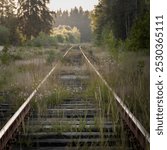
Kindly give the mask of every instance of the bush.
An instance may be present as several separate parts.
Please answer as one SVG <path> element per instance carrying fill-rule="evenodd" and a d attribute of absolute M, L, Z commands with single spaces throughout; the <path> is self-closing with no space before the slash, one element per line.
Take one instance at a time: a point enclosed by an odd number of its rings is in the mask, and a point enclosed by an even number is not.
<path fill-rule="evenodd" d="M 41 32 L 38 37 L 35 38 L 27 42 L 27 45 L 30 46 L 40 47 L 43 46 L 57 46 L 57 38 L 55 37 L 50 36 L 42 32 Z"/>
<path fill-rule="evenodd" d="M 2 64 L 7 65 L 8 65 L 12 62 L 16 60 L 22 60 L 22 58 L 19 53 L 17 53 L 13 51 L 13 52 L 9 50 L 9 47 L 8 46 L 4 46 L 4 48 L 3 48 L 1 53 L 0 54 L 0 60 Z"/>
<path fill-rule="evenodd" d="M 55 27 L 52 31 L 52 34 L 50 35 L 44 34 L 46 33 L 41 32 L 38 37 L 34 38 L 26 43 L 28 44 L 26 45 L 31 46 L 39 47 L 44 46 L 57 46 L 58 41 L 60 43 L 79 43 L 80 41 L 80 33 L 78 29 L 76 27 L 72 28 L 68 26 L 60 26 L 56 28 Z"/>
<path fill-rule="evenodd" d="M 4 45 L 9 43 L 9 39 L 10 33 L 9 29 L 4 26 L 1 26 L 0 24 L 0 44 Z"/>
<path fill-rule="evenodd" d="M 60 26 L 53 28 L 51 36 L 56 37 L 58 41 L 58 42 L 63 43 L 69 43 L 67 42 L 72 43 L 78 43 L 80 42 L 80 38 L 81 36 L 79 30 L 75 27 L 71 28 L 70 26 L 60 25 Z"/>
<path fill-rule="evenodd" d="M 51 65 L 52 61 L 53 63 L 56 57 L 55 51 L 50 51 L 49 50 L 48 55 L 46 59 L 46 61 L 49 65 L 50 63 Z"/>
<path fill-rule="evenodd" d="M 12 60 L 12 56 L 10 54 L 8 50 L 8 48 L 9 47 L 5 46 L 2 51 L 0 55 L 0 59 L 2 64 L 8 65 L 11 61 Z"/>

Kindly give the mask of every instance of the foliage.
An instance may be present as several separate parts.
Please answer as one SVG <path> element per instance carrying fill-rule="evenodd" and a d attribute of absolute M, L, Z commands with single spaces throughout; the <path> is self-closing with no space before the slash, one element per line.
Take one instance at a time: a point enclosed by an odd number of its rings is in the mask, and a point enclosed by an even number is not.
<path fill-rule="evenodd" d="M 149 49 L 148 45 L 149 41 L 149 5 L 148 1 L 142 0 L 100 0 L 98 5 L 95 8 L 91 14 L 91 18 L 92 20 L 91 25 L 93 32 L 95 43 L 99 45 L 105 45 L 113 51 L 115 49 L 119 50 L 119 42 L 117 41 L 122 41 L 121 43 L 125 41 L 128 48 L 126 49 L 130 50 L 130 47 L 136 51 L 137 49 L 138 51 L 142 48 L 145 49 Z M 120 46 L 122 50 L 122 43 Z"/>
<path fill-rule="evenodd" d="M 127 40 L 126 41 L 126 49 L 132 51 L 137 51 L 138 49 L 142 50 L 140 49 L 146 49 L 147 51 L 145 52 L 149 53 L 150 33 L 149 35 L 150 26 L 149 28 L 150 21 L 150 17 L 148 12 L 146 12 L 144 16 L 142 16 L 137 20 L 133 26 L 130 34 Z"/>
<path fill-rule="evenodd" d="M 0 59 L 1 63 L 5 65 L 9 65 L 12 61 L 19 60 L 22 58 L 18 55 L 14 53 L 13 53 L 10 51 L 8 46 L 4 46 L 4 47 L 1 53 L 0 54 Z"/>
<path fill-rule="evenodd" d="M 81 34 L 81 42 L 90 42 L 91 40 L 91 34 L 90 21 L 89 14 L 91 14 L 87 11 L 85 11 L 81 8 L 83 7 L 78 8 L 74 7 L 76 8 L 71 9 L 71 11 L 63 11 L 63 12 L 60 10 L 55 13 L 55 17 L 54 19 L 55 21 L 54 26 L 56 27 L 60 25 L 62 25 L 71 26 L 72 28 L 75 27 L 78 29 Z"/>
<path fill-rule="evenodd" d="M 4 26 L 1 26 L 0 24 L 0 44 L 4 45 L 5 44 L 9 43 L 9 37 L 10 33 L 8 28 Z"/>
<path fill-rule="evenodd" d="M 59 88 L 54 89 L 54 91 L 52 91 L 52 93 L 46 96 L 45 96 L 43 100 L 45 101 L 43 102 L 46 102 L 48 107 L 51 108 L 63 101 L 64 99 L 70 95 L 71 94 L 62 87 L 60 85 Z"/>
<path fill-rule="evenodd" d="M 7 65 L 14 59 L 12 55 L 11 55 L 7 46 L 5 46 L 2 51 L 0 55 L 0 57 L 1 63 Z"/>
<path fill-rule="evenodd" d="M 54 28 L 53 28 L 50 35 L 48 35 L 42 32 L 39 33 L 39 37 L 38 35 L 35 39 L 34 37 L 33 39 L 28 41 L 27 44 L 29 46 L 41 47 L 42 46 L 57 46 L 58 41 L 60 43 L 65 43 L 69 42 L 72 43 L 76 43 L 80 42 L 80 33 L 76 27 L 72 28 L 68 26 L 59 26 Z"/>
<path fill-rule="evenodd" d="M 111 16 L 110 18 L 111 10 L 111 3 L 110 5 L 109 0 L 107 1 L 102 0 L 100 1 L 99 2 L 99 3 L 95 8 L 91 14 L 91 27 L 94 34 L 95 43 L 97 44 L 98 43 L 99 45 L 102 44 L 103 40 L 102 42 L 102 35 L 103 29 L 107 26 L 111 26 Z"/>
<path fill-rule="evenodd" d="M 112 31 L 108 28 L 107 27 L 103 30 L 102 35 L 103 40 L 102 38 L 103 44 L 111 53 L 111 56 L 112 54 L 114 58 L 117 58 L 118 54 L 117 45 L 118 47 L 118 40 L 116 40 L 114 36 Z"/>
<path fill-rule="evenodd" d="M 80 34 L 79 30 L 75 27 L 71 28 L 72 27 L 68 26 L 62 25 L 64 26 L 60 26 L 53 28 L 51 35 L 52 36 L 57 38 L 58 42 L 63 43 L 67 42 L 74 43 L 79 43 L 80 41 Z"/>
<path fill-rule="evenodd" d="M 9 33 L 2 37 L 8 36 L 7 35 L 9 36 L 8 40 L 8 44 L 10 44 L 17 45 L 22 43 L 23 42 L 22 38 L 23 39 L 21 34 L 19 30 L 18 29 L 18 19 L 15 13 L 16 12 L 15 1 L 16 0 L 4 0 L 0 1 L 0 9 L 1 7 L 0 14 L 0 23 L 1 25 L 6 27 L 10 31 L 8 31 Z"/>
<path fill-rule="evenodd" d="M 149 92 L 150 88 L 149 87 L 150 83 L 149 76 L 150 78 L 149 67 L 149 56 L 147 56 L 141 52 L 127 51 L 123 51 L 119 52 L 119 56 L 117 61 L 115 61 L 111 58 L 108 57 L 108 53 L 105 49 L 102 51 L 98 48 L 94 48 L 94 52 L 95 57 L 99 58 L 99 72 L 101 72 L 103 76 L 111 87 L 118 95 L 124 102 L 130 110 L 137 118 L 147 130 L 148 132 L 149 130 L 149 119 L 150 121 L 149 114 L 150 112 L 149 107 L 150 103 L 149 99 L 150 97 Z M 88 87 L 85 95 L 88 95 L 92 97 L 94 92 L 96 91 L 95 95 L 94 95 L 97 100 L 103 99 L 101 100 L 101 105 L 104 106 L 102 110 L 112 110 L 111 114 L 113 118 L 118 117 L 116 113 L 115 112 L 119 111 L 116 108 L 114 103 L 115 101 L 112 96 L 113 95 L 112 93 L 108 93 L 105 88 L 106 87 L 105 85 L 100 83 L 99 80 L 98 76 L 95 75 L 91 78 L 93 79 Z M 100 86 L 99 90 L 97 87 L 100 85 Z"/>
<path fill-rule="evenodd" d="M 31 39 L 32 36 L 36 37 L 38 36 L 40 32 L 49 33 L 52 25 L 52 18 L 48 8 L 47 5 L 49 2 L 49 0 L 36 0 L 38 1 L 30 0 L 19 0 L 19 8 L 17 13 L 19 17 L 19 28 L 26 37 L 27 39 Z"/>
<path fill-rule="evenodd" d="M 33 46 L 37 47 L 46 46 L 44 47 L 49 46 L 57 46 L 57 38 L 55 37 L 50 36 L 42 32 L 38 34 L 40 35 L 35 38 L 33 38 L 33 39 L 28 41 L 27 44 L 29 46 Z"/>

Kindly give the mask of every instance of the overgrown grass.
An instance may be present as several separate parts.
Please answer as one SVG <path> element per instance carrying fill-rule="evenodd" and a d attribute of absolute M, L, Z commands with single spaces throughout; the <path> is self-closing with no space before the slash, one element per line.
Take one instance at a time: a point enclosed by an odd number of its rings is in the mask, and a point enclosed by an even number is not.
<path fill-rule="evenodd" d="M 104 50 L 93 48 L 90 46 L 92 50 L 91 55 L 91 59 L 102 74 L 111 86 L 121 98 L 132 112 L 141 122 L 145 128 L 149 131 L 149 58 L 141 53 L 129 52 L 123 52 L 119 54 L 116 60 L 110 57 L 108 53 Z M 6 90 L 14 94 L 12 98 L 17 109 L 48 72 L 52 68 L 52 64 L 54 64 L 60 57 L 60 52 L 54 49 L 50 49 L 26 47 L 27 48 L 21 47 L 11 52 L 22 58 L 20 60 L 16 60 L 6 65 L 1 64 L 0 75 L 0 90 L 2 91 Z M 99 79 L 92 70 L 90 67 L 90 74 L 92 78 L 85 92 L 79 95 L 80 96 L 85 97 L 86 100 L 90 98 L 90 97 L 94 99 L 96 104 L 101 108 L 99 117 L 95 119 L 96 126 L 99 128 L 103 138 L 103 128 L 105 120 L 104 119 L 107 114 L 112 121 L 114 132 L 120 133 L 122 139 L 125 139 L 125 135 L 122 122 L 119 116 L 118 110 L 116 106 L 116 102 L 111 92 L 107 88 Z M 32 104 L 34 109 L 36 109 L 39 116 L 45 114 L 48 108 L 54 108 L 54 106 L 62 102 L 65 98 L 70 97 L 71 93 L 64 88 L 60 86 L 58 86 L 54 75 L 49 78 L 49 80 L 42 87 L 38 92 Z M 54 131 L 61 132 L 70 130 L 68 127 L 55 124 L 52 129 Z M 85 121 L 80 119 L 80 126 L 79 130 L 82 131 L 85 127 Z M 72 67 L 68 65 L 65 70 L 70 72 Z M 61 65 L 58 65 L 56 70 L 60 70 Z M 85 72 L 86 65 L 81 67 Z M 120 123 L 120 127 L 113 126 Z M 34 132 L 39 130 L 34 128 Z M 61 49 L 64 51 L 64 48 Z M 124 143 L 126 147 L 126 143 Z"/>
<path fill-rule="evenodd" d="M 97 67 L 109 84 L 116 92 L 124 102 L 130 110 L 137 118 L 146 129 L 149 133 L 150 123 L 149 125 L 150 111 L 150 97 L 149 92 L 150 94 L 149 80 L 150 82 L 149 75 L 149 56 L 141 52 L 131 52 L 123 51 L 118 53 L 118 56 L 115 60 L 113 56 L 111 57 L 109 52 L 104 49 L 100 48 L 93 48 L 92 51 L 94 56 L 95 62 L 93 59 L 91 60 L 94 64 Z M 100 60 L 97 63 L 96 60 Z"/>
<path fill-rule="evenodd" d="M 16 109 L 22 104 L 29 95 L 37 86 L 40 82 L 52 68 L 51 64 L 55 64 L 60 58 L 59 57 L 61 56 L 61 52 L 53 47 L 47 48 L 25 47 L 9 47 L 9 48 L 1 53 L 0 71 L 0 90 L 1 92 L 5 91 L 9 92 L 12 102 L 16 107 Z M 47 87 L 51 87 L 52 83 L 53 82 L 49 82 L 50 86 L 47 83 Z M 5 55 L 9 56 L 8 58 L 3 56 Z M 5 101 L 9 101 L 9 99 L 7 100 Z"/>
<path fill-rule="evenodd" d="M 127 137 L 126 133 L 124 129 L 124 124 L 120 118 L 119 110 L 117 109 L 117 105 L 115 100 L 111 92 L 97 76 L 97 75 L 90 70 L 92 72 L 93 80 L 88 84 L 90 84 L 84 94 L 86 97 L 90 97 L 90 95 L 95 102 L 94 103 L 98 104 L 100 109 L 100 114 L 95 119 L 95 125 L 99 130 L 101 134 L 101 142 L 104 144 L 106 149 L 108 147 L 107 143 L 103 143 L 104 137 L 104 133 L 103 128 L 105 124 L 106 121 L 109 120 L 112 122 L 112 130 L 116 137 L 119 137 L 122 142 L 122 144 L 120 145 L 118 145 L 124 149 L 128 148 Z M 103 147 L 104 149 L 104 146 Z"/>

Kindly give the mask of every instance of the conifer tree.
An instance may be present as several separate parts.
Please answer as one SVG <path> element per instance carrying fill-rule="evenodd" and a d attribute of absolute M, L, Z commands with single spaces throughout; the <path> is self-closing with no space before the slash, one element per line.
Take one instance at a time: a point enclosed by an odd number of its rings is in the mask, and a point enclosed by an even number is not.
<path fill-rule="evenodd" d="M 47 5 L 49 2 L 49 0 L 19 0 L 18 19 L 19 17 L 19 28 L 26 37 L 27 39 L 31 39 L 32 35 L 34 37 L 38 36 L 40 32 L 49 33 L 51 29 L 52 25 L 52 18 L 51 13 L 50 13 L 48 8 Z"/>

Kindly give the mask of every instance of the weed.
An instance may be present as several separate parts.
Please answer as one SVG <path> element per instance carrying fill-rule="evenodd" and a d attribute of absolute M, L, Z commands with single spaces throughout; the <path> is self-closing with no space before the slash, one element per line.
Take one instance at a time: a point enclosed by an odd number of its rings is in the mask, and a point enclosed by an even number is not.
<path fill-rule="evenodd" d="M 48 55 L 46 59 L 46 62 L 49 64 L 53 63 L 55 61 L 56 57 L 55 51 L 50 51 L 49 50 Z"/>

